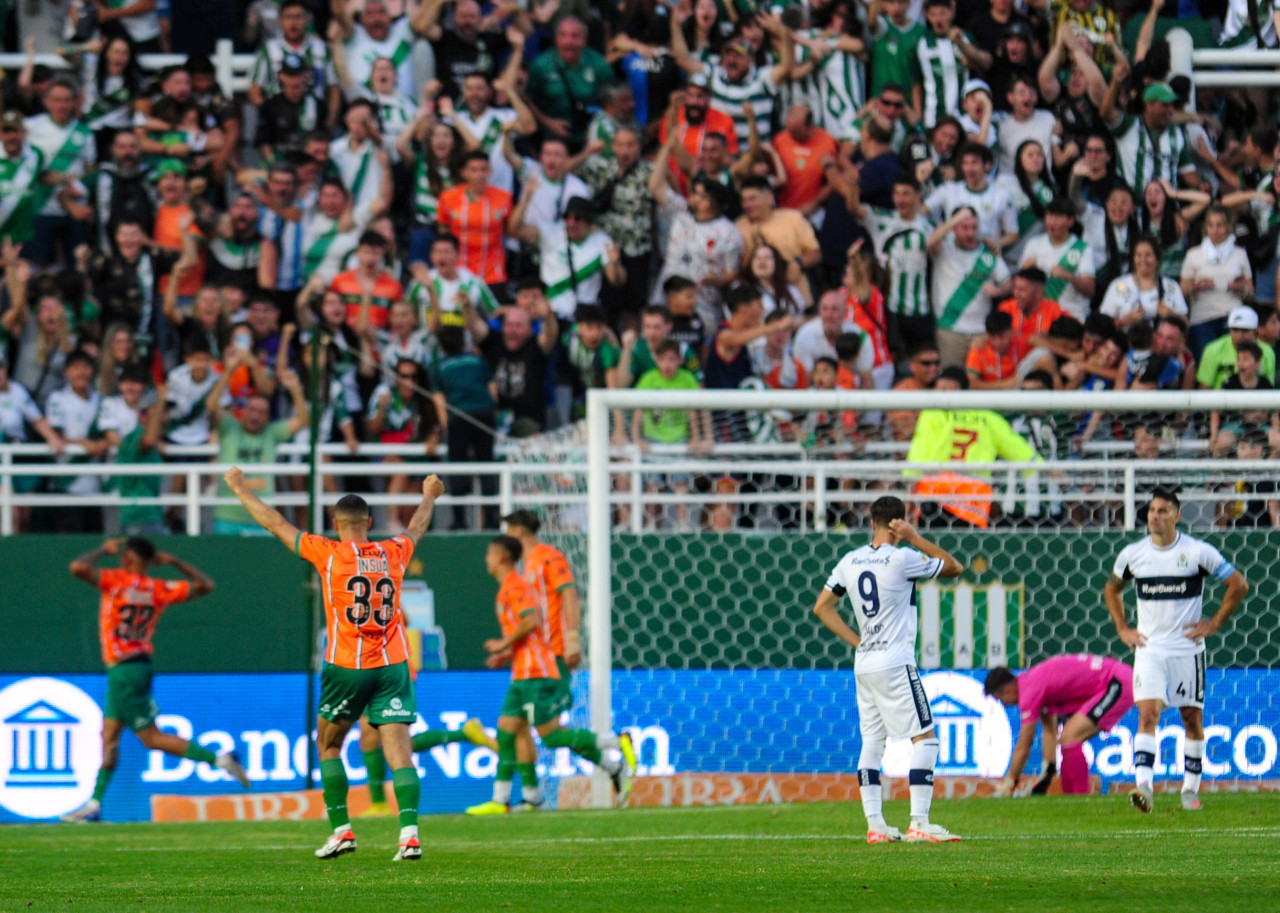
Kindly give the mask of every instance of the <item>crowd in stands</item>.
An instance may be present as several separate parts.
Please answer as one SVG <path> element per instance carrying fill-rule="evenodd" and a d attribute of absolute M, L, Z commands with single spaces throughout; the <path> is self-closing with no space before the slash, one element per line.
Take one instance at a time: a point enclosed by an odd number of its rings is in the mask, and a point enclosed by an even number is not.
<path fill-rule="evenodd" d="M 1165 28 L 1216 12 L 1204 4 L 1086 0 L 899 0 L 538 2 L 438 0 L 255 0 L 244 22 L 257 57 L 246 96 L 226 97 L 206 56 L 147 72 L 138 59 L 169 41 L 152 4 L 71 3 L 65 70 L 29 64 L 8 78 L 0 122 L 0 441 L 46 442 L 59 460 L 190 461 L 172 448 L 216 442 L 219 462 L 272 463 L 279 445 L 314 434 L 357 452 L 362 442 L 420 443 L 422 456 L 491 461 L 496 439 L 528 437 L 580 419 L 590 387 L 654 389 L 1272 389 L 1280 318 L 1276 312 L 1278 139 L 1273 101 L 1258 89 L 1210 90 L 1172 73 Z M 1280 454 L 1280 416 L 1272 412 L 1184 416 L 1176 426 L 1114 421 L 1100 411 L 1047 425 L 1024 417 L 1015 429 L 1041 457 L 1061 457 L 1097 443 L 1200 438 L 1214 456 Z M 770 416 L 768 434 L 854 457 L 872 440 L 913 445 L 917 413 Z M 695 454 L 763 433 L 735 417 L 662 409 L 614 421 L 615 444 L 685 445 Z M 1218 11 L 1222 46 L 1276 46 L 1270 10 L 1231 0 Z M 100 482 L 92 476 L 41 477 L 36 469 L 14 486 L 91 495 Z M 128 529 L 153 533 L 174 519 L 155 507 L 131 507 L 120 518 Z M 40 528 L 96 530 L 103 519 L 92 510 L 57 513 Z M 123 496 L 156 494 L 159 478 L 132 476 L 115 481 Z M 236 507 L 218 508 L 218 533 L 252 528 Z M 1280 525 L 1276 501 L 1265 501 L 1259 524 Z M 413 490 L 408 476 L 389 479 L 391 493 Z M 682 490 L 690 479 L 654 479 Z"/>

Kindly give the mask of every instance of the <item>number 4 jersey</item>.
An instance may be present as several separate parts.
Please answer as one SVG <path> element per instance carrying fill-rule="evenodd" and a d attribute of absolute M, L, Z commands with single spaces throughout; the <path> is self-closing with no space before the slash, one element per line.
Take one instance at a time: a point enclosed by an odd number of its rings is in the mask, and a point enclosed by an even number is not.
<path fill-rule="evenodd" d="M 916 663 L 917 615 L 914 581 L 936 577 L 943 567 L 943 561 L 925 556 L 915 549 L 884 544 L 879 546 L 866 545 L 845 554 L 829 577 L 826 587 L 838 597 L 848 594 L 856 615 L 856 625 L 862 641 L 855 654 L 855 674 L 862 674 Z"/>
<path fill-rule="evenodd" d="M 153 650 L 151 640 L 159 617 L 172 604 L 190 599 L 190 585 L 188 581 L 160 580 L 118 569 L 104 569 L 99 572 L 98 587 L 101 592 L 99 623 L 104 663 L 110 667 L 132 657 L 152 655 Z"/>
<path fill-rule="evenodd" d="M 414 542 L 407 535 L 374 542 L 339 542 L 317 535 L 300 533 L 297 542 L 296 552 L 315 567 L 320 574 L 325 613 L 327 644 L 325 650 L 325 661 L 336 666 L 353 669 L 377 668 L 407 661 L 409 652 L 400 609 L 400 594 L 403 578 L 414 549 Z"/>

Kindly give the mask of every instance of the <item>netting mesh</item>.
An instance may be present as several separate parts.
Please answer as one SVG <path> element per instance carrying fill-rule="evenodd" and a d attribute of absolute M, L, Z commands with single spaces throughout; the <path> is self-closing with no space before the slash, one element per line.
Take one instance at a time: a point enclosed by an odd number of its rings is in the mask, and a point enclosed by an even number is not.
<path fill-rule="evenodd" d="M 1102 589 L 1120 549 L 1146 534 L 1143 506 L 1156 486 L 1176 488 L 1183 502 L 1182 528 L 1216 546 L 1253 583 L 1253 590 L 1226 628 L 1209 642 L 1209 776 L 1233 779 L 1276 777 L 1277 731 L 1280 603 L 1270 582 L 1278 546 L 1274 414 L 1217 422 L 1218 434 L 1208 441 L 1209 414 L 1112 412 L 1097 419 L 1088 443 L 1079 439 L 1088 415 L 1044 413 L 1006 417 L 1036 463 L 916 465 L 905 460 L 911 442 L 857 438 L 784 440 L 796 426 L 843 422 L 840 416 L 759 412 L 746 422 L 718 414 L 717 423 L 758 429 L 746 447 L 720 444 L 713 455 L 675 447 L 613 452 L 611 506 L 612 707 L 616 725 L 631 728 L 641 745 L 641 773 L 670 775 L 690 772 L 801 777 L 788 798 L 842 798 L 849 790 L 847 779 L 811 780 L 853 771 L 859 745 L 851 651 L 826 631 L 810 612 L 817 594 L 841 555 L 870 538 L 866 507 L 878 496 L 892 492 L 908 499 L 924 532 L 967 564 L 961 579 L 918 587 L 918 660 L 944 741 L 939 773 L 997 777 L 1006 768 L 1017 719 L 981 696 L 982 671 L 997 664 L 1022 668 L 1059 654 L 1081 652 L 1132 658 L 1117 637 L 1102 600 Z M 579 427 L 552 448 L 536 448 L 538 463 L 559 466 L 554 483 L 529 481 L 519 495 L 542 512 L 549 539 L 568 554 L 586 593 L 585 477 Z M 1130 775 L 1135 712 L 1110 735 L 1096 738 L 1088 751 L 1095 775 L 1107 780 Z M 1172 775 L 1179 770 L 1181 730 L 1168 725 L 1157 772 Z M 954 413 L 941 451 L 955 455 L 967 439 L 966 414 Z M 575 675 L 575 724 L 586 722 L 587 676 Z M 1216 610 L 1222 590 L 1211 582 L 1206 588 L 1205 615 Z M 670 786 L 653 801 L 680 801 Z M 776 440 L 760 450 L 762 424 Z"/>

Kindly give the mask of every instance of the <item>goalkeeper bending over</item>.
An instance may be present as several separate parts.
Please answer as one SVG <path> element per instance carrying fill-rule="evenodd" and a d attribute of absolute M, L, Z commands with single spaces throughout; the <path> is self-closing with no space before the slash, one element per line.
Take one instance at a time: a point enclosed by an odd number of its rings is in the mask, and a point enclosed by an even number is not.
<path fill-rule="evenodd" d="M 1057 747 L 1062 746 L 1062 790 L 1065 795 L 1089 793 L 1088 767 L 1082 744 L 1101 731 L 1109 731 L 1133 706 L 1133 668 L 1117 660 L 1086 654 L 1072 654 L 1052 658 L 1029 668 L 1017 677 L 1005 666 L 990 669 L 983 690 L 1007 706 L 1019 706 L 1021 727 L 1007 775 L 996 792 L 1004 797 L 1017 791 L 1034 740 L 1037 724 L 1044 723 L 1042 742 L 1044 766 L 1030 793 L 1045 795 L 1056 771 Z M 1059 734 L 1057 721 L 1066 718 Z"/>

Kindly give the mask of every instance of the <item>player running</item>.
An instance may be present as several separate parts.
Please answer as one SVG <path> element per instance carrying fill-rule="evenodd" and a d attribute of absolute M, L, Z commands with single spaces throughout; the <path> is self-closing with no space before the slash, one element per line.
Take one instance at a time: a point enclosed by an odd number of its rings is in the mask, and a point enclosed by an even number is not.
<path fill-rule="evenodd" d="M 522 548 L 522 575 L 538 595 L 541 606 L 545 636 L 554 654 L 559 676 L 559 689 L 554 706 L 560 714 L 572 707 L 571 672 L 581 661 L 581 606 L 580 595 L 566 556 L 561 551 L 537 538 L 541 522 L 533 511 L 522 509 L 513 512 L 504 518 L 508 535 L 520 541 Z M 517 738 L 517 766 L 521 769 L 522 794 L 524 801 L 512 807 L 513 812 L 541 809 L 542 799 L 536 778 L 536 750 L 530 729 L 526 727 Z M 525 773 L 532 775 L 530 780 L 525 780 Z"/>
<path fill-rule="evenodd" d="M 888 495 L 873 502 L 870 511 L 873 529 L 872 543 L 848 552 L 837 565 L 816 602 L 814 612 L 833 633 L 855 648 L 855 673 L 862 748 L 858 764 L 862 804 L 868 825 L 868 844 L 903 840 L 901 832 L 883 819 L 880 769 L 887 738 L 910 738 L 913 742 L 909 775 L 911 813 L 906 841 L 932 843 L 957 841 L 961 838 L 928 820 L 933 790 L 933 773 L 939 751 L 930 706 L 915 665 L 917 626 L 915 580 L 933 578 L 954 578 L 964 572 L 964 566 L 943 549 L 923 538 L 905 519 L 906 509 L 902 499 Z M 859 632 L 849 627 L 838 612 L 839 599 L 847 593 L 854 607 Z"/>
<path fill-rule="evenodd" d="M 211 577 L 176 556 L 161 552 L 147 539 L 111 539 L 72 562 L 70 573 L 101 591 L 99 618 L 102 652 L 107 671 L 107 691 L 102 734 L 102 762 L 92 797 L 79 808 L 60 819 L 71 824 L 100 820 L 101 804 L 117 764 L 121 734 L 127 725 L 147 748 L 208 764 L 223 770 L 248 789 L 249 778 L 232 752 L 219 755 L 190 741 L 160 730 L 154 723 L 159 711 L 152 695 L 152 638 L 159 618 L 170 605 L 202 597 L 215 589 Z M 151 566 L 173 566 L 187 578 L 183 581 L 159 580 L 146 575 Z M 104 556 L 120 554 L 121 568 L 98 569 L 94 564 Z"/>
<path fill-rule="evenodd" d="M 1061 787 L 1064 794 L 1085 794 L 1089 792 L 1088 767 L 1082 746 L 1101 731 L 1109 732 L 1133 706 L 1133 668 L 1117 660 L 1086 654 L 1056 656 L 1015 675 L 1003 665 L 989 670 L 983 691 L 1007 706 L 1019 706 L 1021 727 L 1006 776 L 997 790 L 997 795 L 1006 796 L 1016 792 L 1030 753 L 1037 727 L 1043 722 L 1043 767 L 1030 792 L 1035 795 L 1045 795 L 1055 774 L 1058 746 L 1062 753 Z M 1057 720 L 1065 718 L 1061 731 Z"/>
<path fill-rule="evenodd" d="M 422 854 L 418 837 L 419 777 L 411 762 L 409 725 L 416 720 L 416 697 L 409 671 L 407 643 L 400 606 L 403 577 L 417 544 L 429 526 L 436 499 L 446 490 L 438 477 L 430 474 L 423 482 L 423 497 L 403 534 L 376 542 L 367 537 L 373 520 L 367 503 L 357 495 L 344 495 L 334 507 L 334 519 L 338 541 L 299 531 L 275 510 L 261 501 L 246 485 L 243 472 L 235 466 L 226 473 L 225 481 L 258 524 L 281 540 L 293 552 L 311 563 L 321 575 L 327 637 L 316 735 L 324 798 L 333 833 L 314 855 L 325 860 L 356 851 L 357 846 L 347 807 L 349 785 L 341 755 L 346 734 L 366 710 L 370 724 L 380 729 L 383 751 L 392 769 L 393 787 L 399 811 L 400 845 L 392 861 L 419 860 Z"/>
<path fill-rule="evenodd" d="M 1212 546 L 1178 531 L 1180 500 L 1173 490 L 1156 488 L 1147 507 L 1147 524 L 1150 536 L 1121 550 L 1104 590 L 1105 603 L 1122 641 L 1134 649 L 1133 690 L 1139 713 L 1139 730 L 1134 739 L 1135 788 L 1129 793 L 1131 804 L 1145 814 L 1153 809 L 1154 763 L 1158 747 L 1155 729 L 1165 706 L 1178 708 L 1185 728 L 1182 807 L 1190 812 L 1202 808 L 1198 795 L 1205 744 L 1203 713 L 1206 656 L 1204 638 L 1217 632 L 1240 604 L 1250 587 L 1245 577 Z M 1208 621 L 1202 619 L 1204 579 L 1208 575 L 1227 587 L 1218 611 Z M 1136 580 L 1137 628 L 1129 627 L 1121 594 L 1130 579 Z"/>
<path fill-rule="evenodd" d="M 500 710 L 498 722 L 498 763 L 492 800 L 467 809 L 469 815 L 505 814 L 509 807 L 513 774 L 521 773 L 525 803 L 536 804 L 542 801 L 540 791 L 530 794 L 527 784 L 537 782 L 534 761 L 517 763 L 517 740 L 529 727 L 535 728 L 547 749 L 567 748 L 605 770 L 613 781 L 619 805 L 625 804 L 631 789 L 630 775 L 634 772 L 635 756 L 629 735 L 598 735 L 590 730 L 561 728 L 559 721 L 561 688 L 556 658 L 546 638 L 538 594 L 516 570 L 522 555 L 521 541 L 505 534 L 492 539 L 485 554 L 486 569 L 499 583 L 496 610 L 504 637 L 486 640 L 484 646 L 490 655 L 485 663 L 492 669 L 511 664 L 513 679 Z M 618 747 L 623 759 L 609 758 L 602 751 Z"/>

